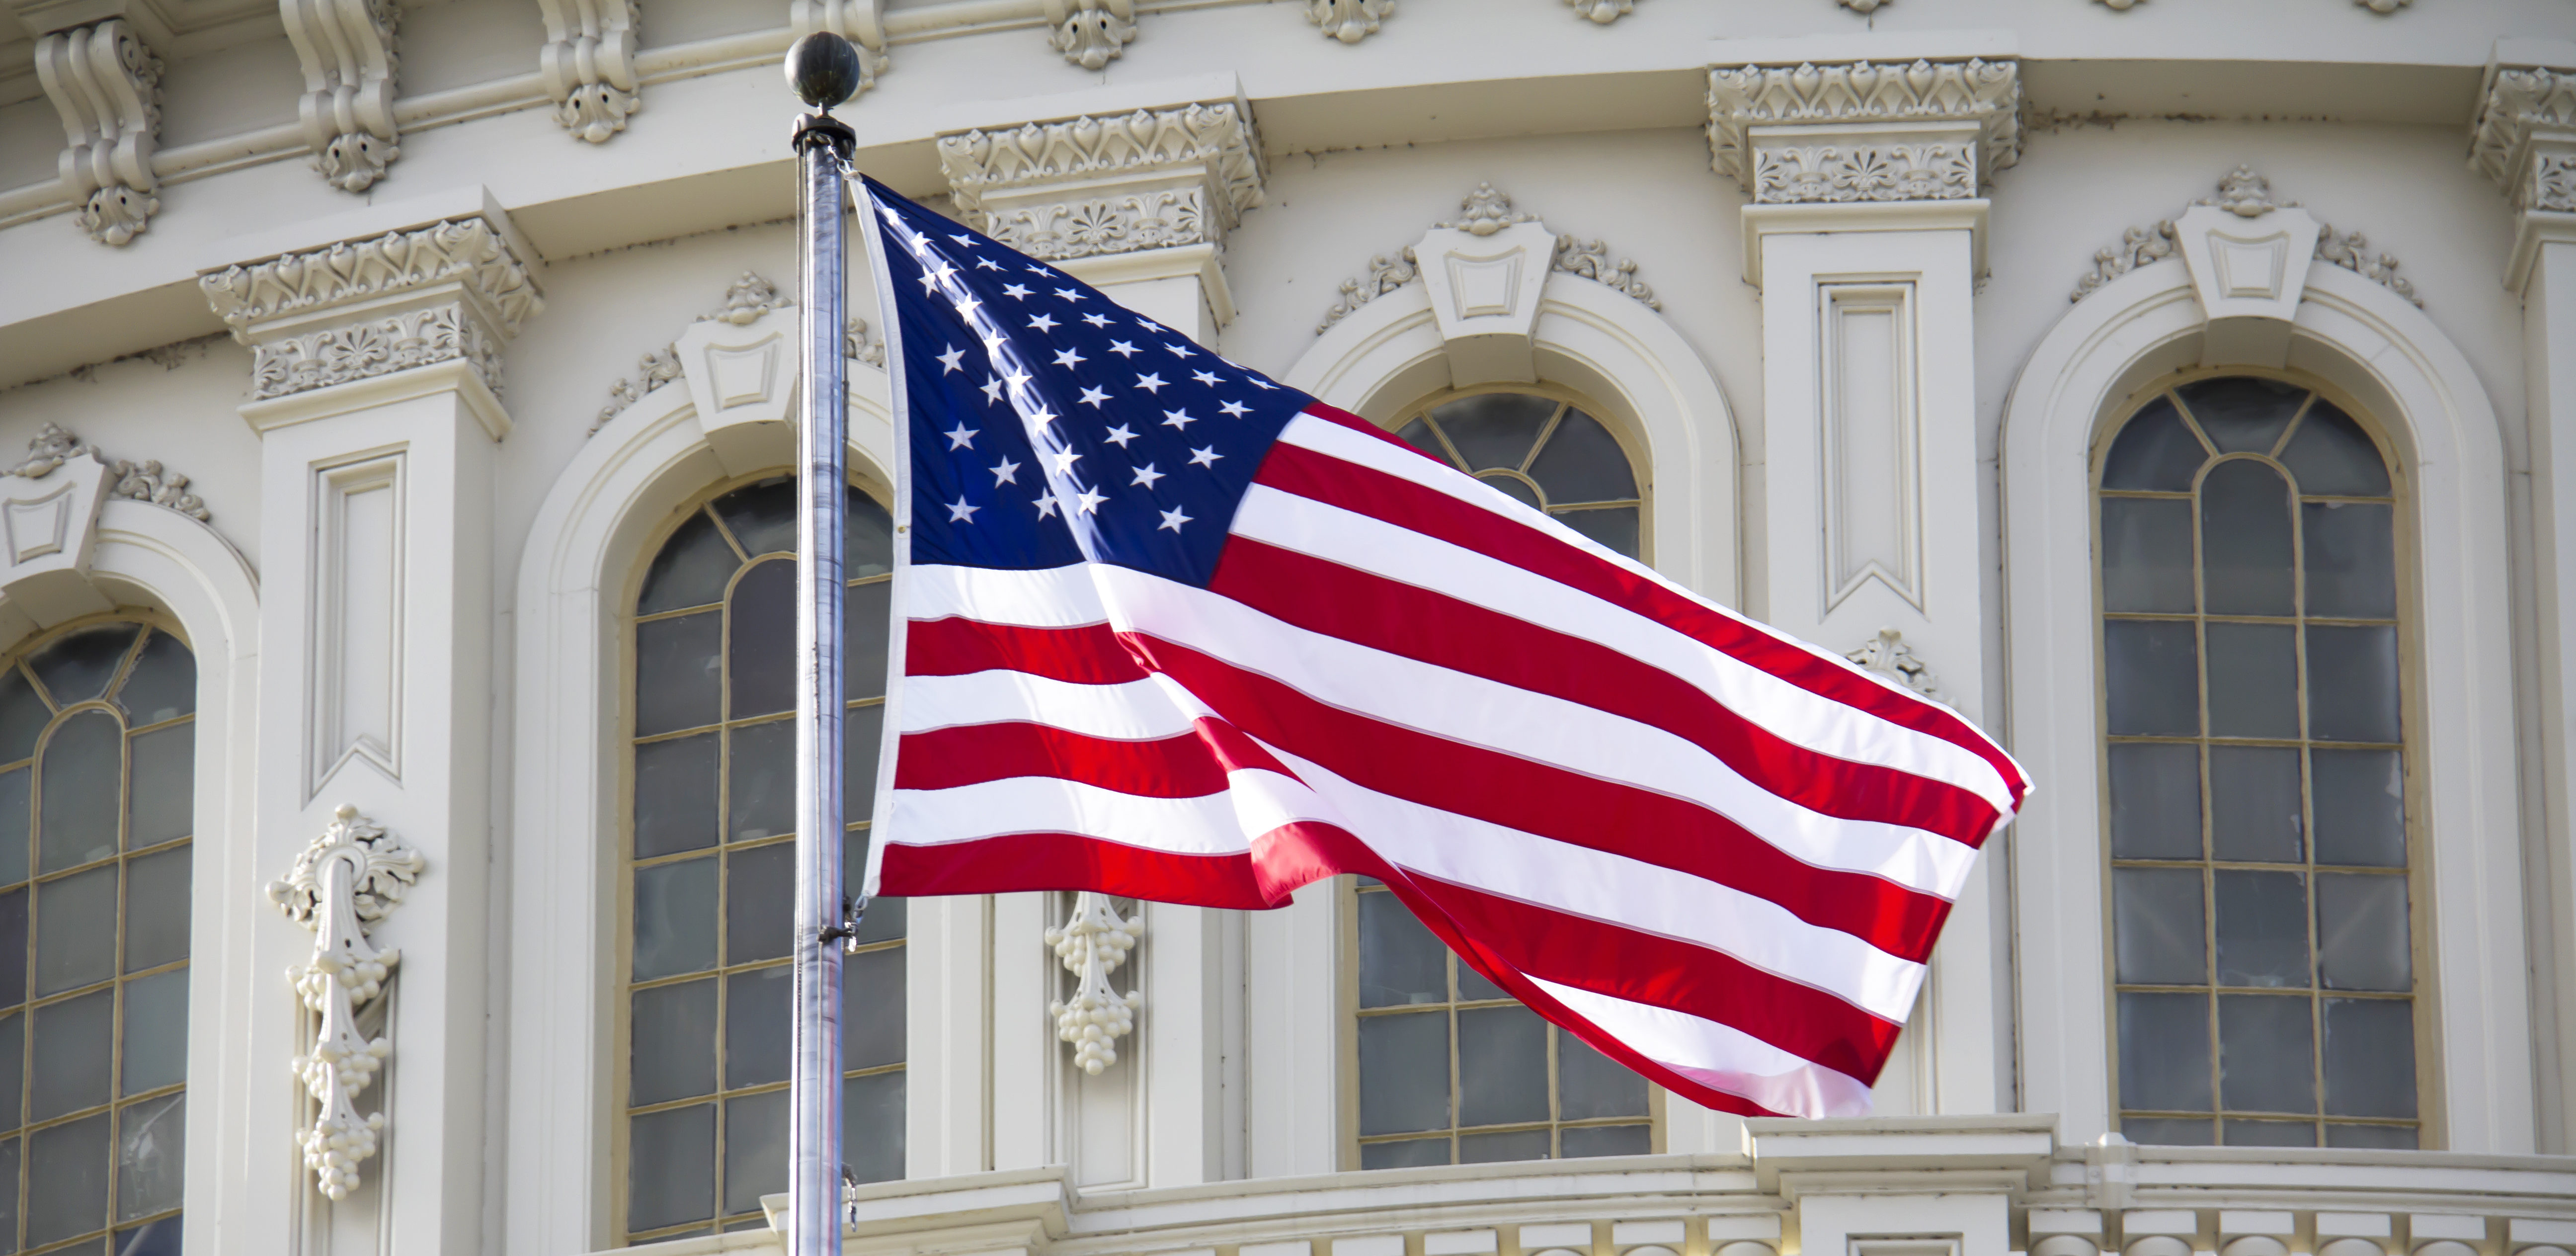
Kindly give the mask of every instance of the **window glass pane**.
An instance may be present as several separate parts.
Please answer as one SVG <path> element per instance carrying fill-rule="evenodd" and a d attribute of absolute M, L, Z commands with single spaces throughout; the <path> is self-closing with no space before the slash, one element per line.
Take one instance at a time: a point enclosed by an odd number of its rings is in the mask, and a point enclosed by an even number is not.
<path fill-rule="evenodd" d="M 179 968 L 129 982 L 121 987 L 124 1001 L 123 1046 L 119 1095 L 134 1095 L 185 1081 L 189 969 Z"/>
<path fill-rule="evenodd" d="M 24 766 L 0 774 L 0 885 L 13 884 L 25 880 L 29 872 L 31 825 L 31 789 L 32 769 Z"/>
<path fill-rule="evenodd" d="M 2234 1111 L 2314 1113 L 2316 1109 L 2311 1001 L 2306 996 L 2224 995 L 2218 996 L 2222 1106 Z"/>
<path fill-rule="evenodd" d="M 843 1159 L 861 1183 L 897 1180 L 904 1177 L 906 1073 L 897 1071 L 845 1079 L 843 1086 Z"/>
<path fill-rule="evenodd" d="M 793 560 L 774 560 L 756 565 L 735 585 L 728 608 L 730 688 L 728 719 L 739 719 L 794 710 L 796 673 L 796 574 Z"/>
<path fill-rule="evenodd" d="M 745 554 L 755 557 L 770 553 L 794 553 L 797 547 L 799 496 L 795 477 L 777 477 L 740 488 L 719 497 L 712 505 L 714 512 L 732 532 Z"/>
<path fill-rule="evenodd" d="M 2407 881 L 2402 876 L 2355 874 L 2320 874 L 2317 878 L 2317 926 L 2320 983 L 2329 989 L 2398 992 L 2411 990 L 2412 980 Z"/>
<path fill-rule="evenodd" d="M 32 757 L 41 734 L 54 714 L 16 666 L 0 667 L 0 762 L 15 762 Z"/>
<path fill-rule="evenodd" d="M 2229 986 L 2306 987 L 2310 981 L 2304 873 L 2220 869 L 2213 874 L 2216 924 L 2218 984 Z"/>
<path fill-rule="evenodd" d="M 789 1091 L 779 1090 L 728 1099 L 725 1104 L 725 1179 L 723 1210 L 725 1215 L 761 1211 L 760 1195 L 786 1192 Z"/>
<path fill-rule="evenodd" d="M 181 846 L 132 860 L 127 865 L 127 892 L 125 972 L 136 972 L 185 958 L 189 955 L 190 891 L 193 845 Z"/>
<path fill-rule="evenodd" d="M 182 1217 L 170 1216 L 116 1234 L 111 1246 L 115 1256 L 182 1256 Z"/>
<path fill-rule="evenodd" d="M 2103 487 L 2110 489 L 2185 492 L 2191 490 L 2194 474 L 2208 456 L 2199 440 L 2189 431 L 2169 399 L 2161 396 L 2139 411 L 2118 433 L 2104 464 Z"/>
<path fill-rule="evenodd" d="M 846 593 L 843 646 L 845 698 L 854 700 L 885 695 L 891 622 L 891 581 L 851 586 Z"/>
<path fill-rule="evenodd" d="M 1453 971 L 1457 985 L 1457 996 L 1460 1001 L 1471 1001 L 1505 999 L 1513 997 L 1507 991 L 1478 972 L 1462 958 L 1457 958 Z"/>
<path fill-rule="evenodd" d="M 2294 739 L 2299 736 L 2296 694 L 2298 677 L 2294 629 L 2288 625 L 2275 625 L 2213 622 L 2206 625 L 2210 736 Z"/>
<path fill-rule="evenodd" d="M 2317 495 L 2384 496 L 2390 492 L 2390 480 L 2378 447 L 2351 418 L 2321 397 L 2311 405 L 2293 438 L 2281 453 L 2281 459 L 2297 479 L 2301 493 Z"/>
<path fill-rule="evenodd" d="M 2107 668 L 2108 729 L 2113 735 L 2194 736 L 2199 734 L 2197 650 L 2193 625 L 2187 622 L 2113 620 L 2104 624 Z"/>
<path fill-rule="evenodd" d="M 844 537 L 844 575 L 848 580 L 887 574 L 891 571 L 893 527 L 889 511 L 863 492 L 853 486 L 847 494 Z"/>
<path fill-rule="evenodd" d="M 1461 1127 L 1549 1120 L 1547 1024 L 1528 1008 L 1512 1006 L 1458 1011 L 1458 1081 Z"/>
<path fill-rule="evenodd" d="M 52 641 L 29 656 L 28 666 L 59 708 L 102 697 L 141 629 L 133 623 L 114 623 L 77 631 Z"/>
<path fill-rule="evenodd" d="M 713 732 L 637 746 L 635 752 L 634 855 L 641 859 L 714 845 L 717 841 L 719 734 Z"/>
<path fill-rule="evenodd" d="M 1532 462 L 1529 474 L 1542 486 L 1550 500 L 1559 504 L 1632 499 L 1639 496 L 1628 458 L 1615 439 L 1595 418 L 1569 408 Z"/>
<path fill-rule="evenodd" d="M 1566 1120 L 1648 1115 L 1649 1092 L 1645 1079 L 1571 1034 L 1557 1029 L 1553 1035 L 1558 1053 L 1559 1119 Z"/>
<path fill-rule="evenodd" d="M 1462 1135 L 1458 1140 L 1458 1162 L 1463 1164 L 1539 1160 L 1549 1158 L 1549 1131 L 1544 1128 L 1510 1132 Z"/>
<path fill-rule="evenodd" d="M 1479 476 L 1481 482 L 1534 509 L 1543 509 L 1547 504 L 1542 495 L 1529 483 L 1511 475 L 1503 474 Z"/>
<path fill-rule="evenodd" d="M 2311 1147 L 2316 1145 L 2315 1126 L 2307 1121 L 2272 1121 L 2229 1118 L 2223 1122 L 2223 1143 L 2228 1146 Z"/>
<path fill-rule="evenodd" d="M 1641 530 L 1639 507 L 1623 507 L 1564 511 L 1553 516 L 1559 522 L 1607 549 L 1630 558 L 1641 557 Z"/>
<path fill-rule="evenodd" d="M 145 644 L 132 668 L 117 690 L 117 701 L 135 726 L 151 725 L 196 711 L 196 670 L 192 654 L 174 635 L 157 629 Z"/>
<path fill-rule="evenodd" d="M 1448 1016 L 1440 1011 L 1363 1017 L 1358 1022 L 1361 1133 L 1365 1135 L 1444 1129 L 1450 1124 Z"/>
<path fill-rule="evenodd" d="M 19 1196 L 15 1185 L 19 1180 L 21 1139 L 0 1139 L 0 1183 L 11 1184 L 0 1190 L 0 1252 L 13 1252 L 17 1250 L 16 1240 L 19 1220 Z"/>
<path fill-rule="evenodd" d="M 2310 736 L 2318 740 L 2394 743 L 2400 739 L 2399 694 L 2396 628 L 2310 625 L 2307 630 Z"/>
<path fill-rule="evenodd" d="M 2180 499 L 2103 498 L 2101 504 L 2104 609 L 2108 611 L 2188 613 L 2195 609 L 2191 503 Z"/>
<path fill-rule="evenodd" d="M 14 1130 L 20 1125 L 21 1088 L 24 1078 L 24 1040 L 27 1018 L 26 1013 L 14 1011 L 0 1017 L 0 1134 Z M 0 1175 L 0 1205 L 12 1199 L 12 1192 L 4 1185 L 15 1179 Z M 12 1231 L 0 1226 L 0 1250 L 5 1250 Z"/>
<path fill-rule="evenodd" d="M 782 965 L 729 975 L 725 1016 L 725 1084 L 727 1088 L 761 1085 L 789 1080 L 792 968 Z"/>
<path fill-rule="evenodd" d="M 646 574 L 636 611 L 640 615 L 721 602 L 728 580 L 741 561 L 705 512 L 693 512 L 665 543 Z"/>
<path fill-rule="evenodd" d="M 1435 408 L 1431 415 L 1472 471 L 1501 467 L 1518 468 L 1531 450 L 1546 423 L 1558 408 L 1558 403 L 1542 397 L 1510 393 L 1491 393 L 1458 399 Z"/>
<path fill-rule="evenodd" d="M 2406 861 L 2402 763 L 2397 750 L 2310 750 L 2317 863 L 2353 866 L 2404 867 Z"/>
<path fill-rule="evenodd" d="M 789 956 L 794 936 L 795 844 L 780 843 L 728 853 L 725 964 L 734 965 Z"/>
<path fill-rule="evenodd" d="M 1450 1165 L 1450 1140 L 1445 1136 L 1433 1138 L 1405 1140 L 1362 1145 L 1360 1166 L 1364 1169 L 1383 1169 Z"/>
<path fill-rule="evenodd" d="M 2201 485 L 2201 535 L 2205 605 L 2210 614 L 2284 616 L 2294 614 L 2292 522 L 2289 487 L 2277 472 L 2262 462 L 2244 460 L 2222 463 L 2207 474 Z"/>
<path fill-rule="evenodd" d="M 114 855 L 117 851 L 124 735 L 115 716 L 95 710 L 65 719 L 47 740 L 40 766 L 39 868 L 43 872 L 54 872 Z"/>
<path fill-rule="evenodd" d="M 143 849 L 190 834 L 193 810 L 194 724 L 193 720 L 131 738 L 127 836 L 127 849 Z"/>
<path fill-rule="evenodd" d="M 714 1092 L 715 1088 L 715 1036 L 717 1013 L 717 986 L 713 978 L 636 991 L 632 1000 L 631 1104 L 639 1106 Z"/>
<path fill-rule="evenodd" d="M 24 1002 L 26 995 L 29 888 L 23 887 L 0 895 L 0 1008 L 15 1007 Z"/>
<path fill-rule="evenodd" d="M 857 1069 L 904 1062 L 906 1044 L 905 949 L 897 947 L 846 956 L 843 961 L 843 988 L 844 1068 Z M 899 904 L 902 900 L 883 900 L 879 907 Z"/>
<path fill-rule="evenodd" d="M 2415 1150 L 2419 1145 L 2417 1132 L 2413 1127 L 2330 1123 L 2326 1127 L 2326 1146 L 2342 1148 Z"/>
<path fill-rule="evenodd" d="M 712 857 L 636 869 L 634 876 L 634 941 L 632 953 L 632 979 L 639 982 L 712 968 L 717 965 L 717 867 Z"/>
<path fill-rule="evenodd" d="M 36 995 L 50 995 L 109 979 L 114 975 L 118 867 L 112 863 L 38 886 L 36 902 Z"/>
<path fill-rule="evenodd" d="M 2142 1144 L 2204 1146 L 2214 1144 L 2213 1122 L 2208 1119 L 2155 1118 L 2124 1116 L 2120 1123 L 2122 1133 L 2133 1142 Z"/>
<path fill-rule="evenodd" d="M 716 723 L 720 716 L 721 682 L 720 654 L 723 617 L 720 612 L 708 611 L 667 619 L 647 621 L 636 625 L 637 673 L 635 734 L 646 736 Z"/>
<path fill-rule="evenodd" d="M 2302 505 L 2302 546 L 2306 572 L 2306 613 L 2315 617 L 2388 618 L 2396 614 L 2395 564 L 2391 507 L 2377 503 L 2312 502 Z"/>
<path fill-rule="evenodd" d="M 2208 1111 L 2212 1109 L 2211 1048 L 2209 997 L 2203 994 L 2123 992 L 2117 995 L 2120 1099 L 2123 1108 L 2169 1111 Z"/>
<path fill-rule="evenodd" d="M 2406 999 L 2323 999 L 2325 1110 L 2328 1115 L 2411 1119 L 2417 1115 L 2412 1002 Z"/>
<path fill-rule="evenodd" d="M 30 1246 L 46 1244 L 103 1228 L 108 1224 L 108 1199 L 111 1174 L 110 1117 L 105 1112 L 80 1120 L 37 1131 L 28 1138 L 26 1243 Z"/>
<path fill-rule="evenodd" d="M 2213 746 L 2209 751 L 2212 856 L 2219 860 L 2298 863 L 2305 857 L 2301 811 L 2300 753 L 2296 747 Z"/>
<path fill-rule="evenodd" d="M 115 1220 L 121 1223 L 177 1208 L 181 1202 L 184 1149 L 185 1094 L 174 1094 L 125 1107 L 118 1114 L 118 1206 Z"/>
<path fill-rule="evenodd" d="M 1652 1147 L 1652 1127 L 1648 1125 L 1623 1125 L 1602 1127 L 1575 1127 L 1562 1130 L 1559 1136 L 1561 1156 L 1568 1159 L 1589 1157 L 1650 1154 Z"/>
<path fill-rule="evenodd" d="M 628 1228 L 634 1232 L 713 1218 L 715 1181 L 715 1106 L 711 1103 L 631 1117 L 630 1125 Z"/>
<path fill-rule="evenodd" d="M 2117 980 L 2125 984 L 2197 984 L 2207 981 L 2202 875 L 2198 869 L 2113 869 Z"/>
<path fill-rule="evenodd" d="M 1417 417 L 1409 422 L 1396 433 L 1399 438 L 1425 453 L 1444 462 L 1449 462 L 1449 456 L 1425 419 Z"/>
<path fill-rule="evenodd" d="M 1357 895 L 1359 918 L 1359 997 L 1362 1008 L 1444 1002 L 1447 998 L 1446 948 L 1392 893 L 1370 892 Z"/>
<path fill-rule="evenodd" d="M 728 841 L 738 842 L 788 834 L 794 828 L 795 728 L 793 719 L 786 719 L 729 730 L 728 793 Z"/>
<path fill-rule="evenodd" d="M 2244 376 L 2200 380 L 2176 389 L 2186 406 L 2220 452 L 2269 452 L 2307 396 L 2306 390 L 2284 382 Z"/>
<path fill-rule="evenodd" d="M 109 1102 L 114 1045 L 112 990 L 100 991 L 36 1008 L 32 1014 L 29 1120 L 42 1121 Z"/>

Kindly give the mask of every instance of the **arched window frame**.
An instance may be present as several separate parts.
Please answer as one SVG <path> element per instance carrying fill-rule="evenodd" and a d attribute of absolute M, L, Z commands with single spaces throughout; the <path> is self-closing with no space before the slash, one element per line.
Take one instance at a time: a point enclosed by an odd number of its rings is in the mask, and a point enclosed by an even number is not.
<path fill-rule="evenodd" d="M 2280 458 L 2314 401 L 2333 405 L 2369 438 L 2389 478 L 2398 652 L 2399 750 L 2404 787 L 2405 879 L 2408 889 L 2411 1022 L 2419 1147 L 2441 1148 L 2441 1057 L 2434 958 L 2427 918 L 2432 904 L 2428 874 L 2433 852 L 2428 839 L 2421 743 L 2425 712 L 2418 626 L 2421 589 L 2418 570 L 2416 501 L 2403 452 L 2374 411 L 2342 387 L 2309 372 L 2251 366 L 2201 367 L 2180 370 L 2136 388 L 2113 407 L 2095 434 L 2088 469 L 2096 731 L 2094 745 L 2098 788 L 2102 981 L 2107 991 L 2118 991 L 2113 850 L 2108 683 L 2110 664 L 2104 631 L 2112 616 L 2106 596 L 2102 502 L 2131 491 L 2106 489 L 2104 479 L 2111 453 L 2123 433 L 2159 400 L 2206 380 L 2248 377 L 2276 381 L 2310 393 L 2298 416 L 2267 451 L 2212 451 L 2195 471 L 2189 497 L 2197 517 L 2203 482 L 2230 461 L 2258 461 L 2273 468 L 2292 486 L 2293 552 L 2305 571 L 2299 504 L 2311 497 L 2336 495 L 2305 492 Z M 2131 1106 L 2122 1099 L 2117 993 L 2102 1004 L 2110 1120 L 2116 1129 Z M 2318 963 L 2314 831 L 2302 832 L 2309 877 L 2304 884 L 2312 981 Z M 2302 711 L 2316 677 L 2309 672 L 2303 631 L 2298 646 L 2301 675 L 2295 692 Z M 2209 781 L 2205 769 L 2201 779 L 2204 833 L 2209 823 Z M 2196 597 L 2194 621 L 2219 617 Z M 2310 619 L 2302 590 L 2295 623 L 2304 626 Z M 2303 812 L 2314 784 L 2302 768 Z M 2204 916 L 2205 937 L 2215 937 L 2214 913 Z M 2213 1093 L 2213 1111 L 2227 1115 L 2224 1098 Z M 2200 867 L 2236 861 L 2217 860 L 2205 849 Z M 2198 548 L 2192 566 L 2195 583 L 2202 577 Z M 2322 1037 L 2311 1041 L 2311 1054 L 2322 1058 Z M 2319 985 L 2313 998 L 2335 997 Z M 2212 1040 L 2213 1069 L 2219 1056 Z"/>
<path fill-rule="evenodd" d="M 1647 444 L 1621 406 L 1609 406 L 1561 383 L 1541 382 L 1441 389 L 1401 407 L 1382 426 L 1391 433 L 1401 433 L 1410 423 L 1439 408 L 1464 399 L 1495 394 L 1517 394 L 1544 398 L 1592 417 L 1616 442 L 1636 485 L 1635 507 L 1639 519 L 1638 561 L 1654 566 L 1656 509 L 1652 467 Z M 1561 418 L 1552 419 L 1522 463 L 1524 468 L 1546 449 Z M 1558 516 L 1560 505 L 1590 504 L 1549 502 L 1548 514 Z M 1506 472 L 1515 479 L 1530 480 L 1522 469 Z M 1482 473 L 1470 472 L 1481 479 L 1495 474 L 1492 469 Z"/>

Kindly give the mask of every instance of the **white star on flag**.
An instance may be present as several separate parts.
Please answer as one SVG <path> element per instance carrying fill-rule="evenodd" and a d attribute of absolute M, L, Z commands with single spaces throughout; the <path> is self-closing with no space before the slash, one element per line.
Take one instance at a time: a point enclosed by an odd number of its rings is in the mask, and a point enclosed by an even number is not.
<path fill-rule="evenodd" d="M 1171 510 L 1159 511 L 1162 521 L 1157 530 L 1170 530 L 1178 533 L 1182 525 L 1191 521 L 1191 517 L 1185 514 L 1181 508 L 1177 507 Z"/>
<path fill-rule="evenodd" d="M 973 514 L 977 513 L 982 507 L 967 504 L 962 496 L 958 501 L 947 505 L 950 515 L 950 521 L 971 523 Z"/>
<path fill-rule="evenodd" d="M 1131 486 L 1141 485 L 1149 489 L 1161 478 L 1166 478 L 1167 473 L 1160 473 L 1153 464 L 1149 463 L 1135 470 Z"/>
<path fill-rule="evenodd" d="M 980 429 L 968 429 L 960 422 L 958 426 L 944 433 L 951 441 L 949 448 L 952 450 L 971 447 L 973 437 L 980 434 Z"/>

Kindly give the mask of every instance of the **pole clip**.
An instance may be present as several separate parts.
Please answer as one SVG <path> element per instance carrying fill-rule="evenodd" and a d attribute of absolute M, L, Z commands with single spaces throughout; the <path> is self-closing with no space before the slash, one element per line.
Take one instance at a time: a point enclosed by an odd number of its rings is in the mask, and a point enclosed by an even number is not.
<path fill-rule="evenodd" d="M 827 945 L 836 939 L 840 940 L 845 954 L 855 953 L 859 945 L 857 933 L 864 916 L 864 903 L 844 895 L 842 902 L 841 918 L 839 922 L 825 927 L 820 932 L 818 940 Z"/>

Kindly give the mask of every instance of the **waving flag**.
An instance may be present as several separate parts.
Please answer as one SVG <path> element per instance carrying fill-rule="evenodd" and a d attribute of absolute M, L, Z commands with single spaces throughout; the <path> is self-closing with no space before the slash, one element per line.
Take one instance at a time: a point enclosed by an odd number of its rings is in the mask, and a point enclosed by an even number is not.
<path fill-rule="evenodd" d="M 1074 888 L 1219 908 L 1278 907 L 1298 885 L 1345 871 L 1378 877 L 1466 962 L 1558 1025 L 1690 1101 L 1726 1111 L 1820 1116 L 1858 1113 L 1912 1005 L 1934 941 L 1983 841 L 2009 819 L 2028 787 L 2011 758 L 1951 711 L 1729 612 L 1357 419 L 1234 364 L 1060 272 L 871 184 L 870 246 L 892 326 L 894 399 L 908 451 L 899 487 L 894 678 L 867 891 L 904 896 Z"/>

